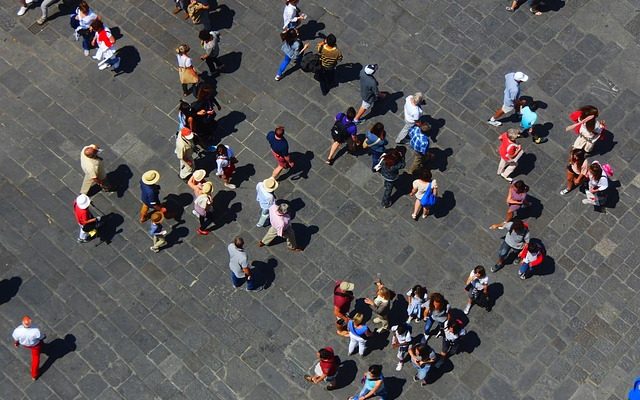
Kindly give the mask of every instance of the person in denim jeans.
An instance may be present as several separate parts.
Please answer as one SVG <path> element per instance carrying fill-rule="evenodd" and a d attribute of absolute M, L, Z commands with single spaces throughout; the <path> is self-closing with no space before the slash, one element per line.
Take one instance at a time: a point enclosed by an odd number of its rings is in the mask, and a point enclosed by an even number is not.
<path fill-rule="evenodd" d="M 377 171 L 374 169 L 379 162 L 381 156 L 384 152 L 385 148 L 388 143 L 385 137 L 386 136 L 386 132 L 382 123 L 378 122 L 372 126 L 366 134 L 365 139 L 363 143 L 363 148 L 369 148 L 369 151 L 372 157 L 372 173 Z"/>
<path fill-rule="evenodd" d="M 384 377 L 382 374 L 382 365 L 371 365 L 362 380 L 363 386 L 359 392 L 353 396 L 349 397 L 349 400 L 356 400 L 369 399 L 378 396 L 381 400 L 385 400 L 387 397 L 387 392 L 384 383 Z"/>
<path fill-rule="evenodd" d="M 527 226 L 523 221 L 518 218 L 513 218 L 510 222 L 506 222 L 501 224 L 494 224 L 489 227 L 492 230 L 498 229 L 507 231 L 498 251 L 498 259 L 495 265 L 491 269 L 492 272 L 496 272 L 505 266 L 506 261 L 510 256 L 512 254 L 520 252 L 529 241 L 530 239 L 530 234 Z"/>
<path fill-rule="evenodd" d="M 544 260 L 544 251 L 543 246 L 535 242 L 532 242 L 524 246 L 518 257 L 523 261 L 519 269 L 519 276 L 522 280 L 526 279 L 532 275 L 534 267 L 540 265 Z"/>
<path fill-rule="evenodd" d="M 435 292 L 429 296 L 429 300 L 423 306 L 425 309 L 425 319 L 424 334 L 422 342 L 425 343 L 429 340 L 431 331 L 435 323 L 435 329 L 439 330 L 442 325 L 450 318 L 450 304 L 444 297 L 442 294 Z"/>
<path fill-rule="evenodd" d="M 282 44 L 281 49 L 284 54 L 284 58 L 281 63 L 274 79 L 279 82 L 282 78 L 286 68 L 291 61 L 291 60 L 295 60 L 295 64 L 299 64 L 304 52 L 307 48 L 309 44 L 305 44 L 298 38 L 298 33 L 296 29 L 288 29 L 280 34 L 283 43 Z"/>
<path fill-rule="evenodd" d="M 70 25 L 74 30 L 74 36 L 77 42 L 82 36 L 82 46 L 85 56 L 88 56 L 91 44 L 91 41 L 93 37 L 90 32 L 90 24 L 97 18 L 97 14 L 90 8 L 86 1 L 82 0 L 79 4 L 74 13 L 70 18 Z"/>
<path fill-rule="evenodd" d="M 435 364 L 437 360 L 437 356 L 435 352 L 431 347 L 424 343 L 419 343 L 409 348 L 409 355 L 410 355 L 412 364 L 417 372 L 413 379 L 416 382 L 420 381 L 422 386 L 426 386 L 426 377 L 433 364 Z"/>
<path fill-rule="evenodd" d="M 387 208 L 391 206 L 391 194 L 397 180 L 398 180 L 400 168 L 401 169 L 405 167 L 404 155 L 397 149 L 391 149 L 384 154 L 381 164 L 380 172 L 384 180 L 384 190 L 381 203 L 384 208 Z"/>

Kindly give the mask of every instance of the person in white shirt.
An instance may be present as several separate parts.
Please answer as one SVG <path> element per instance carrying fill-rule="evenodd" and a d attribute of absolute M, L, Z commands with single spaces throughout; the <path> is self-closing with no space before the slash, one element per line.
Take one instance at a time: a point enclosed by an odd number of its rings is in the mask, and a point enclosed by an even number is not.
<path fill-rule="evenodd" d="M 397 144 L 402 143 L 405 139 L 408 133 L 409 128 L 413 126 L 417 120 L 419 120 L 423 113 L 421 105 L 424 104 L 424 98 L 422 92 L 417 92 L 414 94 L 406 97 L 404 108 L 404 126 L 398 134 L 395 140 Z"/>
<path fill-rule="evenodd" d="M 238 163 L 233 150 L 229 145 L 218 144 L 216 151 L 216 170 L 215 174 L 220 177 L 223 181 L 224 186 L 230 189 L 235 189 L 236 185 L 230 183 L 231 177 L 235 170 L 235 164 Z"/>
<path fill-rule="evenodd" d="M 482 301 L 487 301 L 488 297 L 488 287 L 489 279 L 483 266 L 476 266 L 470 273 L 465 283 L 465 290 L 467 291 L 468 301 L 463 314 L 468 314 L 473 304 Z"/>
<path fill-rule="evenodd" d="M 458 353 L 460 338 L 467 333 L 466 332 L 463 326 L 463 321 L 455 319 L 457 320 L 447 320 L 444 325 L 443 329 L 442 348 L 440 354 L 443 358 L 447 358 Z"/>
<path fill-rule="evenodd" d="M 297 6 L 300 0 L 286 0 L 286 3 L 283 14 L 283 31 L 286 31 L 288 29 L 296 29 L 302 20 L 306 19 L 306 15 L 300 12 Z"/>
<path fill-rule="evenodd" d="M 402 323 L 391 328 L 392 336 L 392 347 L 397 350 L 397 355 L 398 363 L 396 367 L 396 371 L 400 371 L 403 366 L 408 354 L 408 350 L 412 340 L 411 330 L 411 326 L 407 323 Z"/>
<path fill-rule="evenodd" d="M 587 198 L 582 200 L 582 204 L 591 205 L 598 207 L 605 205 L 607 200 L 608 178 L 607 174 L 603 171 L 602 167 L 598 161 L 595 161 L 589 166 L 587 175 L 588 179 L 588 189 L 585 193 Z"/>
<path fill-rule="evenodd" d="M 278 184 L 277 180 L 271 177 L 259 182 L 256 186 L 257 197 L 256 199 L 260 206 L 261 210 L 260 218 L 256 225 L 258 227 L 264 227 L 269 217 L 269 209 L 275 202 L 276 198 L 273 192 L 278 188 Z"/>
<path fill-rule="evenodd" d="M 41 354 L 44 336 L 36 326 L 32 324 L 32 319 L 26 315 L 22 318 L 22 324 L 15 328 L 12 335 L 14 342 L 14 346 L 17 347 L 21 346 L 30 349 L 32 357 L 31 368 L 31 374 L 32 380 L 36 380 L 39 375 L 40 354 Z"/>

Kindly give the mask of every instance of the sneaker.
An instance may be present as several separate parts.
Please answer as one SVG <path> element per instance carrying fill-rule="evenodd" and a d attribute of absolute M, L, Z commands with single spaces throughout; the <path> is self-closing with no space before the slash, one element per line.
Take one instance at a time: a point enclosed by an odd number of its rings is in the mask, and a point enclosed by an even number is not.
<path fill-rule="evenodd" d="M 232 189 L 236 189 L 236 185 L 228 183 L 226 183 L 223 185 L 227 188 Z"/>
<path fill-rule="evenodd" d="M 395 369 L 397 371 L 401 371 L 403 367 L 403 362 L 398 362 L 398 363 Z"/>
<path fill-rule="evenodd" d="M 583 199 L 582 202 L 583 204 L 588 205 L 595 205 L 595 202 L 591 200 L 587 199 Z"/>
<path fill-rule="evenodd" d="M 17 13 L 18 16 L 21 16 L 25 14 L 27 10 L 27 7 L 20 7 L 20 8 Z"/>
<path fill-rule="evenodd" d="M 258 242 L 258 247 L 264 247 L 265 245 L 266 244 L 261 241 Z"/>
<path fill-rule="evenodd" d="M 493 126 L 497 127 L 502 125 L 503 124 L 499 121 L 489 119 L 488 121 L 487 119 L 487 123 L 488 123 Z"/>
<path fill-rule="evenodd" d="M 436 338 L 438 338 L 442 336 L 442 329 L 439 329 L 437 333 L 436 334 Z"/>
<path fill-rule="evenodd" d="M 524 274 L 519 274 L 519 276 L 521 280 L 525 280 L 526 279 L 526 275 Z"/>
<path fill-rule="evenodd" d="M 568 191 L 565 187 L 565 189 L 561 190 L 560 195 L 563 196 L 567 194 L 568 192 L 569 194 L 569 189 Z"/>
<path fill-rule="evenodd" d="M 100 70 L 104 70 L 108 68 L 109 66 L 110 65 L 106 62 L 105 62 L 101 64 L 100 63 L 98 67 L 99 69 Z"/>
<path fill-rule="evenodd" d="M 43 25 L 46 21 L 46 17 L 41 17 L 37 19 L 36 22 L 39 25 Z"/>
<path fill-rule="evenodd" d="M 274 81 L 279 81 L 283 78 L 279 75 L 276 75 L 274 79 L 276 80 Z"/>
<path fill-rule="evenodd" d="M 79 41 L 80 36 L 78 32 L 74 31 L 74 37 L 75 41 Z"/>
<path fill-rule="evenodd" d="M 496 264 L 492 267 L 491 268 L 491 272 L 495 272 L 494 273 L 498 271 L 503 267 L 501 266 Z"/>
<path fill-rule="evenodd" d="M 150 250 L 154 252 L 154 253 L 158 253 L 159 251 L 159 249 L 152 246 L 151 248 L 150 246 Z"/>
<path fill-rule="evenodd" d="M 84 55 L 85 56 L 89 56 L 90 53 L 89 50 L 85 50 L 83 51 Z"/>
<path fill-rule="evenodd" d="M 465 311 L 463 311 L 465 315 L 468 315 L 469 311 L 470 313 L 471 306 L 472 305 L 468 304 L 467 305 L 464 310 Z"/>
<path fill-rule="evenodd" d="M 197 210 L 192 210 L 192 214 L 197 218 L 199 219 L 200 215 L 195 211 Z"/>
<path fill-rule="evenodd" d="M 88 240 L 80 238 L 77 238 L 77 242 L 80 243 L 87 243 L 88 241 Z"/>
<path fill-rule="evenodd" d="M 258 287 L 254 289 L 250 289 L 246 288 L 244 289 L 248 292 L 258 292 L 263 290 L 263 287 L 261 286 Z"/>
<path fill-rule="evenodd" d="M 427 383 L 424 379 L 421 383 L 421 387 L 422 385 L 423 387 L 427 385 Z"/>
<path fill-rule="evenodd" d="M 97 56 L 97 54 L 91 57 L 96 60 L 100 60 L 100 57 Z"/>
<path fill-rule="evenodd" d="M 546 142 L 547 140 L 547 138 L 537 137 L 536 136 L 533 140 L 535 144 L 541 144 Z"/>
<path fill-rule="evenodd" d="M 200 229 L 199 227 L 197 230 L 197 232 L 200 236 L 201 235 L 205 236 L 209 234 L 209 231 Z"/>
<path fill-rule="evenodd" d="M 512 183 L 513 179 L 514 178 L 508 177 L 504 177 L 504 176 L 502 177 L 510 183 Z"/>
<path fill-rule="evenodd" d="M 418 375 L 414 375 L 413 380 L 414 382 L 418 382 L 419 380 L 420 379 L 416 376 Z"/>

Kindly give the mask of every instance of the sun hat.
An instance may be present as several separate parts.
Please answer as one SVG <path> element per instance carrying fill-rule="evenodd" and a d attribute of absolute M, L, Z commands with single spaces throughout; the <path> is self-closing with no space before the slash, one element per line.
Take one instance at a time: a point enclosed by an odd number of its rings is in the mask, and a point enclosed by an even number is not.
<path fill-rule="evenodd" d="M 203 169 L 199 169 L 193 172 L 193 177 L 195 181 L 201 181 L 205 178 L 206 174 L 206 171 Z"/>
<path fill-rule="evenodd" d="M 91 202 L 91 199 L 85 194 L 80 194 L 76 199 L 76 203 L 79 208 L 84 210 L 88 208 Z"/>
<path fill-rule="evenodd" d="M 274 191 L 278 188 L 279 184 L 275 178 L 271 177 L 267 178 L 268 179 L 263 180 L 263 185 L 266 191 L 270 193 Z"/>
<path fill-rule="evenodd" d="M 156 211 L 152 213 L 150 218 L 153 223 L 157 224 L 162 222 L 164 218 L 164 217 L 161 211 Z"/>
<path fill-rule="evenodd" d="M 156 184 L 159 180 L 160 179 L 160 175 L 158 171 L 154 170 L 150 170 L 145 172 L 142 176 L 142 182 L 147 185 L 152 185 Z"/>
<path fill-rule="evenodd" d="M 354 284 L 349 282 L 344 281 L 340 283 L 339 288 L 344 291 L 353 291 L 355 287 L 355 285 Z"/>
<path fill-rule="evenodd" d="M 181 130 L 181 135 L 183 138 L 188 140 L 193 139 L 194 135 L 192 131 L 188 128 L 187 127 L 183 127 Z"/>
<path fill-rule="evenodd" d="M 529 77 L 525 74 L 523 72 L 517 71 L 519 72 L 515 72 L 514 76 L 514 80 L 524 82 L 528 81 Z"/>
<path fill-rule="evenodd" d="M 205 182 L 202 186 L 201 190 L 203 194 L 210 194 L 213 190 L 213 184 L 210 182 Z"/>

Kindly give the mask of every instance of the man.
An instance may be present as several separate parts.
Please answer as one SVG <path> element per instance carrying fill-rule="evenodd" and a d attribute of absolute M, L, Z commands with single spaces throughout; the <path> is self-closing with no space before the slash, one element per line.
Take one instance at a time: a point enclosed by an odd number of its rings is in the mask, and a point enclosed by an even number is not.
<path fill-rule="evenodd" d="M 77 222 L 80 226 L 80 232 L 76 242 L 81 243 L 85 243 L 96 236 L 99 222 L 100 222 L 100 217 L 94 217 L 88 208 L 92 200 L 85 194 L 80 194 L 74 202 L 74 214 Z"/>
<path fill-rule="evenodd" d="M 378 68 L 378 64 L 369 64 L 364 67 L 360 74 L 360 86 L 362 102 L 360 107 L 354 119 L 354 123 L 358 124 L 364 121 L 363 115 L 372 108 L 375 101 L 386 96 L 386 94 L 379 92 L 377 80 L 373 76 Z"/>
<path fill-rule="evenodd" d="M 205 54 L 200 57 L 200 59 L 205 61 L 212 75 L 219 72 L 224 65 L 220 64 L 218 60 L 219 52 L 220 33 L 217 31 L 209 31 L 204 29 L 199 32 L 199 37 Z"/>
<path fill-rule="evenodd" d="M 437 355 L 433 349 L 425 343 L 420 343 L 409 347 L 408 351 L 411 358 L 412 364 L 417 371 L 417 374 L 413 377 L 414 382 L 420 381 L 422 386 L 426 386 L 426 378 L 429 371 L 433 364 L 435 364 L 437 360 Z"/>
<path fill-rule="evenodd" d="M 340 364 L 340 359 L 335 355 L 332 347 L 326 347 L 317 351 L 316 355 L 319 361 L 314 366 L 314 375 L 304 375 L 304 379 L 310 383 L 317 384 L 326 381 L 328 384 L 325 389 L 330 391 L 337 388 L 336 382 L 336 378 Z"/>
<path fill-rule="evenodd" d="M 317 51 L 320 56 L 321 69 L 318 73 L 318 79 L 320 82 L 321 91 L 323 95 L 327 95 L 335 80 L 335 73 L 337 65 L 343 58 L 343 56 L 337 45 L 337 40 L 334 34 L 329 34 L 323 41 L 318 44 Z"/>
<path fill-rule="evenodd" d="M 258 286 L 257 285 L 248 262 L 248 257 L 244 249 L 244 240 L 240 237 L 235 237 L 233 243 L 228 245 L 229 263 L 229 267 L 231 271 L 231 280 L 233 285 L 236 289 L 242 286 L 246 280 L 247 284 L 246 291 L 258 291 L 263 288 Z"/>
<path fill-rule="evenodd" d="M 104 192 L 110 191 L 110 188 L 107 182 L 106 177 L 102 163 L 103 159 L 99 155 L 102 151 L 98 145 L 92 144 L 83 148 L 80 155 L 81 159 L 81 167 L 84 173 L 84 177 L 80 192 L 82 194 L 88 194 L 88 193 L 93 185 L 98 184 Z"/>
<path fill-rule="evenodd" d="M 45 336 L 41 332 L 36 326 L 32 324 L 32 319 L 26 315 L 22 319 L 22 324 L 15 328 L 12 335 L 14 342 L 14 346 L 17 347 L 21 346 L 31 350 L 31 374 L 32 380 L 36 380 L 39 376 L 39 370 L 40 356 Z"/>
<path fill-rule="evenodd" d="M 336 321 L 337 334 L 345 337 L 349 337 L 349 333 L 347 329 L 347 324 L 350 319 L 348 315 L 351 307 L 351 303 L 354 299 L 353 288 L 354 290 L 354 284 L 349 282 L 337 280 L 334 287 L 333 306 L 333 311 Z"/>
<path fill-rule="evenodd" d="M 530 233 L 526 224 L 518 218 L 513 218 L 510 222 L 506 222 L 501 224 L 494 224 L 489 227 L 493 230 L 497 229 L 504 230 L 508 230 L 498 251 L 498 260 L 495 265 L 491 268 L 491 272 L 496 272 L 505 266 L 505 264 L 510 255 L 519 253 L 530 240 Z"/>
<path fill-rule="evenodd" d="M 397 144 L 402 144 L 406 137 L 409 129 L 419 120 L 422 115 L 423 111 L 421 106 L 424 104 L 424 98 L 422 92 L 417 92 L 414 94 L 406 97 L 405 101 L 404 110 L 404 126 L 398 134 L 395 140 Z"/>
<path fill-rule="evenodd" d="M 276 197 L 275 199 L 274 191 L 278 188 L 279 184 L 272 176 L 256 184 L 256 191 L 257 195 L 256 199 L 261 209 L 261 212 L 259 220 L 256 225 L 258 227 L 264 227 L 268 219 L 269 215 L 269 208 L 275 204 Z"/>
<path fill-rule="evenodd" d="M 161 211 L 163 214 L 167 211 L 162 206 L 159 199 L 159 194 L 160 188 L 157 184 L 160 178 L 159 172 L 155 170 L 149 170 L 143 174 L 140 183 L 142 205 L 140 211 L 140 223 L 146 222 L 149 218 L 149 211 Z"/>
<path fill-rule="evenodd" d="M 288 142 L 284 136 L 285 130 L 283 126 L 277 126 L 274 131 L 270 131 L 267 135 L 266 139 L 269 142 L 272 153 L 278 164 L 272 173 L 272 176 L 275 180 L 283 169 L 289 169 L 294 167 L 294 163 L 290 158 Z"/>
<path fill-rule="evenodd" d="M 181 130 L 179 135 L 177 135 L 176 140 L 175 154 L 179 160 L 179 175 L 182 180 L 187 180 L 194 170 L 194 164 L 193 155 L 194 145 L 193 141 L 194 135 L 192 131 L 187 127 L 183 127 Z"/>
<path fill-rule="evenodd" d="M 410 146 L 414 151 L 414 157 L 411 165 L 409 169 L 409 173 L 414 173 L 425 164 L 425 161 L 430 144 L 429 138 L 427 134 L 431 127 L 427 122 L 418 119 L 408 132 L 410 139 Z"/>
<path fill-rule="evenodd" d="M 258 244 L 261 247 L 268 245 L 277 237 L 282 237 L 286 239 L 288 249 L 295 252 L 301 251 L 302 250 L 297 248 L 295 234 L 290 222 L 291 217 L 288 213 L 288 206 L 285 202 L 278 205 L 274 204 L 269 209 L 270 225 L 269 229 L 263 238 Z"/>
<path fill-rule="evenodd" d="M 503 102 L 503 106 L 495 112 L 495 113 L 487 122 L 493 126 L 501 126 L 502 122 L 496 120 L 502 117 L 502 116 L 515 110 L 516 113 L 519 113 L 521 104 L 520 99 L 520 83 L 528 81 L 529 77 L 522 72 L 513 72 L 505 75 L 505 86 Z"/>

